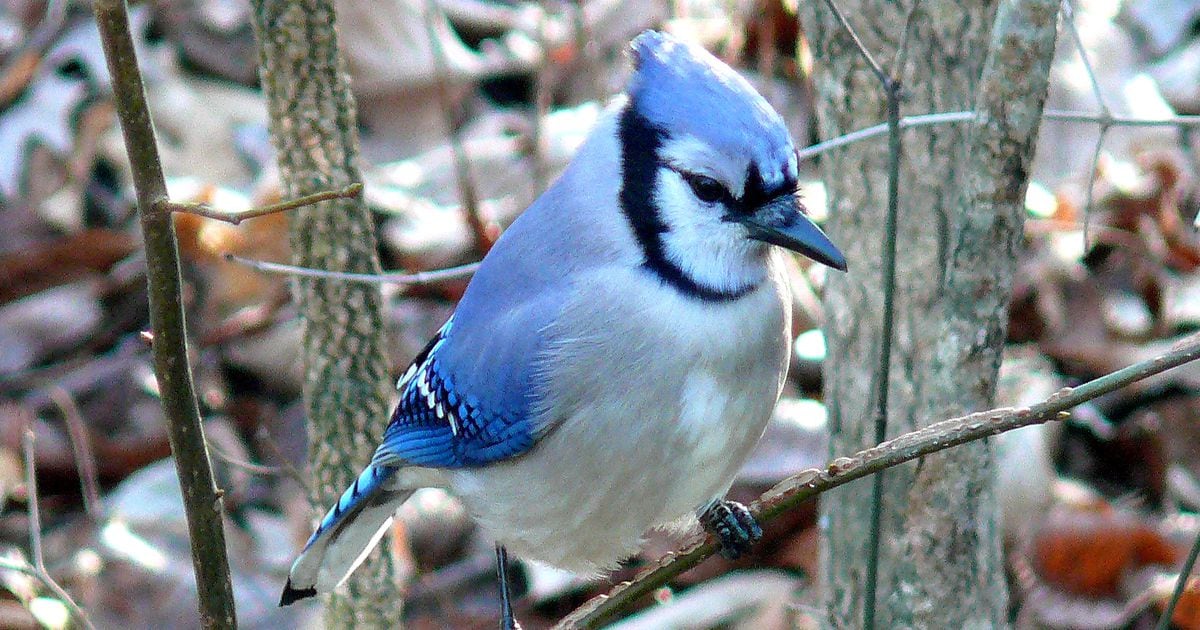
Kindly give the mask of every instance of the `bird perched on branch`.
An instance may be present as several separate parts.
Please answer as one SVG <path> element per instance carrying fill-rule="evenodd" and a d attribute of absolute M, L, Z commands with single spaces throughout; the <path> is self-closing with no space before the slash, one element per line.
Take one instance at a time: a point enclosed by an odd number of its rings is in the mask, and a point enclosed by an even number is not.
<path fill-rule="evenodd" d="M 614 99 L 561 177 L 503 234 L 483 262 L 454 313 L 398 382 L 401 398 L 371 462 L 323 519 L 292 567 L 280 605 L 336 588 L 376 544 L 400 505 L 417 487 L 440 485 L 460 497 L 487 533 L 495 537 L 502 572 L 505 552 L 581 573 L 603 572 L 637 551 L 646 531 L 694 515 L 718 538 L 726 555 L 737 556 L 762 535 L 747 508 L 722 498 L 767 424 L 784 383 L 790 348 L 790 298 L 778 245 L 842 271 L 846 265 L 842 254 L 805 215 L 797 195 L 797 154 L 783 120 L 743 78 L 703 49 L 658 32 L 645 32 L 632 42 L 633 73 L 625 93 Z M 513 624 L 504 598 L 506 623 Z"/>

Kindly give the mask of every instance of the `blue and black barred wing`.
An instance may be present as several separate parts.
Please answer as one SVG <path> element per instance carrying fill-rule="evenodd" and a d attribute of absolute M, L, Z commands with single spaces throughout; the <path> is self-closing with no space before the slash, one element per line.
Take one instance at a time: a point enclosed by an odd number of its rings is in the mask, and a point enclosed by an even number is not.
<path fill-rule="evenodd" d="M 451 318 L 418 356 L 398 383 L 401 397 L 371 464 L 381 466 L 415 465 L 440 468 L 460 468 L 481 466 L 522 454 L 534 445 L 535 437 L 525 414 L 526 405 L 498 404 L 460 390 L 440 351 L 452 333 L 454 319 Z M 519 397 L 519 392 L 507 395 Z"/>

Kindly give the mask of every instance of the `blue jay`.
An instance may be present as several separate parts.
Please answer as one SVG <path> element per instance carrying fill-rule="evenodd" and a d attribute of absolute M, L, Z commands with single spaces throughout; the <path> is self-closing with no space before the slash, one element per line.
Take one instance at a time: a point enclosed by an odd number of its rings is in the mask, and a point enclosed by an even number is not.
<path fill-rule="evenodd" d="M 721 499 L 767 424 L 785 381 L 790 345 L 790 296 L 778 245 L 842 271 L 847 267 L 842 253 L 803 213 L 797 194 L 797 154 L 783 120 L 743 78 L 703 49 L 651 30 L 632 41 L 633 73 L 625 93 L 614 99 L 561 177 L 515 221 L 486 256 L 454 313 L 399 380 L 400 399 L 372 461 L 322 520 L 292 568 L 280 605 L 334 589 L 352 572 L 384 533 L 398 507 L 417 487 L 442 486 L 457 495 L 497 545 L 503 571 L 503 551 L 576 572 L 597 574 L 636 552 L 647 530 L 700 520 L 733 557 L 762 535 L 746 508 Z"/>

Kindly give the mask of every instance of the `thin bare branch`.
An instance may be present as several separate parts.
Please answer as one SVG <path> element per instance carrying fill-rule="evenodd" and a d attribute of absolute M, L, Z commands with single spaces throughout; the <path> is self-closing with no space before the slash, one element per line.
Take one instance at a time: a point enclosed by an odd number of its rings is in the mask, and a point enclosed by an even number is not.
<path fill-rule="evenodd" d="M 73 396 L 56 383 L 49 388 L 48 395 L 58 408 L 66 426 L 77 468 L 80 474 L 85 511 L 93 521 L 98 521 L 102 515 L 102 506 L 96 460 L 91 447 L 89 433 Z"/>
<path fill-rule="evenodd" d="M 246 461 L 236 457 L 220 449 L 217 445 L 210 441 L 208 447 L 213 456 L 229 465 L 254 475 L 265 476 L 279 476 L 287 474 L 283 468 L 275 466 L 269 466 Z"/>
<path fill-rule="evenodd" d="M 1089 162 L 1089 166 L 1086 174 L 1085 197 L 1082 227 L 1083 238 L 1085 249 L 1090 247 L 1090 232 L 1089 228 L 1091 212 L 1094 201 L 1095 189 L 1095 180 L 1105 136 L 1109 128 L 1107 123 L 1101 122 L 1095 145 Z"/>
<path fill-rule="evenodd" d="M 883 253 L 881 287 L 883 298 L 883 309 L 877 370 L 873 374 L 874 383 L 875 411 L 873 420 L 875 441 L 880 442 L 886 437 L 887 427 L 892 345 L 894 337 L 894 310 L 900 161 L 902 150 L 900 105 L 903 86 L 899 78 L 903 71 L 906 58 L 908 38 L 919 2 L 914 2 L 907 13 L 900 39 L 901 44 L 894 61 L 894 74 L 886 74 L 851 26 L 834 0 L 824 1 L 839 22 L 842 30 L 850 37 L 879 82 L 886 100 L 888 141 L 887 208 L 882 247 Z M 875 630 L 876 590 L 878 576 L 880 533 L 883 497 L 883 474 L 878 474 L 873 480 L 872 496 L 867 545 L 867 561 L 864 590 L 863 627 L 867 630 Z"/>
<path fill-rule="evenodd" d="M 269 449 L 280 463 L 280 468 L 303 489 L 307 495 L 311 496 L 313 491 L 308 478 L 302 471 L 292 464 L 279 447 L 274 437 L 266 427 L 261 425 L 255 435 L 256 441 L 261 448 Z"/>
<path fill-rule="evenodd" d="M 880 349 L 877 370 L 874 374 L 875 394 L 874 440 L 881 443 L 887 435 L 891 362 L 891 350 L 894 338 L 895 283 L 898 227 L 900 164 L 902 149 L 900 121 L 900 95 L 902 87 L 896 76 L 883 83 L 887 102 L 889 159 L 888 164 L 888 204 L 883 235 L 882 287 L 883 306 Z M 875 629 L 876 594 L 879 562 L 883 497 L 883 472 L 873 478 L 868 547 L 867 572 L 864 594 L 864 629 L 871 630 Z M 912 13 L 910 12 L 906 27 L 910 24 Z"/>
<path fill-rule="evenodd" d="M 1181 568 L 1171 596 L 1156 626 L 1156 630 L 1169 630 L 1178 603 L 1187 588 L 1193 569 L 1200 554 L 1200 534 L 1198 534 Z"/>
<path fill-rule="evenodd" d="M 41 575 L 36 568 L 23 561 L 16 561 L 6 557 L 0 557 L 0 570 L 14 571 L 36 579 L 41 580 Z"/>
<path fill-rule="evenodd" d="M 155 212 L 156 204 L 169 199 L 124 0 L 95 0 L 93 7 L 112 84 L 115 104 L 132 173 L 145 247 L 148 294 L 155 374 L 184 502 L 198 596 L 200 624 L 206 628 L 237 628 L 237 622 L 222 519 L 222 506 L 209 461 L 190 368 L 179 257 L 171 213 Z"/>
<path fill-rule="evenodd" d="M 839 22 L 843 30 L 853 41 L 858 51 L 865 61 L 879 82 L 886 87 L 891 83 L 894 77 L 889 77 L 862 42 L 857 34 L 850 25 L 843 13 L 833 0 L 825 0 L 825 4 L 831 11 Z"/>
<path fill-rule="evenodd" d="M 865 140 L 887 134 L 890 126 L 886 123 L 876 125 L 842 135 L 830 140 L 818 143 L 801 149 L 797 152 L 800 160 L 808 160 L 834 149 Z M 919 127 L 949 123 L 968 122 L 974 119 L 975 115 L 973 111 L 959 111 L 908 116 L 900 119 L 899 125 L 902 130 Z"/>
<path fill-rule="evenodd" d="M 1071 110 L 1045 110 L 1043 118 L 1062 121 L 1089 123 L 1112 126 L 1153 127 L 1165 126 L 1186 127 L 1193 127 L 1200 126 L 1200 116 L 1194 115 L 1179 115 L 1162 118 L 1140 118 L 1116 115 L 1107 116 L 1101 113 L 1098 114 Z"/>
<path fill-rule="evenodd" d="M 23 435 L 22 448 L 24 456 L 30 543 L 33 560 L 33 575 L 55 594 L 85 628 L 94 629 L 94 626 L 89 618 L 70 596 L 49 574 L 45 566 L 41 529 L 40 510 L 36 477 L 36 466 L 34 442 L 36 437 L 31 429 L 27 429 Z"/>
<path fill-rule="evenodd" d="M 241 264 L 261 272 L 375 284 L 398 284 L 408 286 L 422 286 L 439 284 L 468 278 L 478 270 L 480 263 L 473 263 L 439 270 L 411 273 L 396 273 L 368 274 L 319 270 L 278 263 L 254 260 L 227 253 L 223 258 L 228 261 Z"/>
<path fill-rule="evenodd" d="M 40 512 L 38 500 L 38 491 L 36 479 L 36 464 L 34 448 L 35 436 L 32 429 L 27 428 L 22 437 L 22 447 L 24 458 L 26 482 L 28 499 L 28 518 L 29 536 L 34 567 L 42 573 L 45 569 L 41 532 Z"/>
<path fill-rule="evenodd" d="M 497 232 L 482 216 L 478 187 L 471 170 L 470 161 L 459 130 L 452 115 L 454 109 L 448 83 L 450 72 L 441 40 L 434 24 L 434 14 L 435 8 L 431 0 L 424 3 L 424 16 L 433 58 L 435 78 L 435 84 L 445 118 L 458 186 L 468 225 L 473 236 L 475 250 L 481 255 L 486 254 L 494 243 Z"/>
<path fill-rule="evenodd" d="M 176 203 L 165 199 L 155 203 L 155 211 L 170 213 L 177 212 L 196 215 L 237 225 L 246 220 L 276 213 L 288 211 L 329 200 L 359 197 L 363 190 L 363 184 L 355 182 L 340 190 L 320 192 L 290 200 L 239 212 L 225 212 L 203 203 Z"/>
<path fill-rule="evenodd" d="M 1100 86 L 1097 75 L 1087 54 L 1087 50 L 1084 44 L 1075 21 L 1074 3 L 1070 0 L 1061 0 L 1061 7 L 1063 23 L 1075 46 L 1089 80 L 1091 89 L 1100 109 L 1100 115 L 1106 119 L 1111 119 L 1111 110 L 1108 106 Z"/>
<path fill-rule="evenodd" d="M 854 454 L 834 459 L 825 468 L 805 470 L 781 482 L 763 494 L 749 508 L 760 522 L 766 523 L 828 490 L 926 455 L 1022 427 L 1062 419 L 1070 408 L 1200 358 L 1200 333 L 1184 339 L 1167 352 L 1098 378 L 1074 388 L 1065 388 L 1043 401 L 1028 407 L 995 409 L 937 422 Z M 676 552 L 667 555 L 656 564 L 644 570 L 631 581 L 618 585 L 610 593 L 593 598 L 561 621 L 556 628 L 595 628 L 648 593 L 664 585 L 671 579 L 692 568 L 717 551 L 717 541 L 709 536 L 693 536 Z"/>
<path fill-rule="evenodd" d="M 909 9 L 906 15 L 905 23 L 897 53 L 894 59 L 891 74 L 892 77 L 898 77 L 902 75 L 904 69 L 908 59 L 909 46 L 918 10 L 920 6 L 920 0 L 914 0 L 913 4 Z"/>
<path fill-rule="evenodd" d="M 1182 128 L 1200 127 L 1200 115 L 1181 115 L 1164 118 L 1146 119 L 1122 116 L 1106 116 L 1102 114 L 1068 110 L 1046 110 L 1042 117 L 1046 119 L 1067 122 L 1087 123 L 1110 126 L 1151 127 L 1172 126 Z M 814 144 L 799 150 L 798 155 L 800 160 L 812 159 L 833 149 L 887 134 L 888 128 L 886 122 L 842 135 L 828 141 Z M 914 115 L 901 118 L 899 127 L 906 130 L 911 128 L 952 123 L 965 123 L 973 120 L 976 114 L 971 111 L 957 111 Z"/>

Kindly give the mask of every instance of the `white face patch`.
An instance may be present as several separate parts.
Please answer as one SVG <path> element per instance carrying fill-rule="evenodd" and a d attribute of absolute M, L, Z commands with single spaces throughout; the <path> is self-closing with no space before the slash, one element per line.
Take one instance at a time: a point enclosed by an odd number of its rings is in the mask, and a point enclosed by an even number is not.
<path fill-rule="evenodd" d="M 766 276 L 765 244 L 750 239 L 746 228 L 740 224 L 726 220 L 729 209 L 718 202 L 705 203 L 698 199 L 680 172 L 699 174 L 712 177 L 725 186 L 734 197 L 741 196 L 749 163 L 745 160 L 736 162 L 693 138 L 669 139 L 659 153 L 670 167 L 660 167 L 654 201 L 660 218 L 667 228 L 661 239 L 665 256 L 698 284 L 723 292 L 735 292 L 758 284 Z"/>

